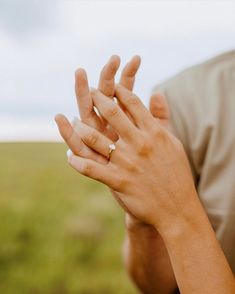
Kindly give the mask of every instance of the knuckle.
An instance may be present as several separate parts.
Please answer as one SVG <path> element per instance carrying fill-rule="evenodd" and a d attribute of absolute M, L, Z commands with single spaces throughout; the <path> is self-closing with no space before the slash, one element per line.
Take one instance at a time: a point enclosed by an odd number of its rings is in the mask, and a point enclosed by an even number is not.
<path fill-rule="evenodd" d="M 114 92 L 114 88 L 112 82 L 113 81 L 108 80 L 104 80 L 103 83 L 103 90 L 102 92 L 107 96 L 110 98 L 113 98 Z"/>
<path fill-rule="evenodd" d="M 142 116 L 142 121 L 143 125 L 144 125 L 151 128 L 151 127 L 153 123 L 151 119 L 151 117 L 152 116 L 148 115 L 148 113 L 144 113 Z"/>
<path fill-rule="evenodd" d="M 133 93 L 127 100 L 127 103 L 134 106 L 138 106 L 140 101 L 139 100 Z"/>
<path fill-rule="evenodd" d="M 83 162 L 82 166 L 81 164 L 81 169 L 80 169 L 82 174 L 86 176 L 89 176 L 91 173 L 92 168 L 90 164 L 87 162 Z"/>
<path fill-rule="evenodd" d="M 115 104 L 111 106 L 104 111 L 104 113 L 105 117 L 109 117 L 111 118 L 117 116 L 119 111 L 117 106 Z"/>
<path fill-rule="evenodd" d="M 88 144 L 93 146 L 94 145 L 97 143 L 98 139 L 98 135 L 94 132 L 93 132 L 89 134 L 88 134 L 85 139 Z"/>
<path fill-rule="evenodd" d="M 114 180 L 112 184 L 112 188 L 116 191 L 120 192 L 124 191 L 128 184 L 128 178 L 125 173 L 125 176 L 123 171 L 123 173 L 117 173 L 117 170 L 116 169 L 113 171 L 115 176 L 114 175 Z"/>
<path fill-rule="evenodd" d="M 123 178 L 125 177 L 120 175 L 116 178 L 115 185 L 115 190 L 118 191 L 124 191 L 128 184 L 128 182 L 126 178 Z"/>
<path fill-rule="evenodd" d="M 130 172 L 132 173 L 137 171 L 137 167 L 135 163 L 132 161 L 128 160 L 127 162 L 126 160 L 126 169 Z"/>
<path fill-rule="evenodd" d="M 157 137 L 159 133 L 159 128 L 156 124 L 156 123 L 152 125 L 151 130 L 152 133 L 154 137 Z"/>
<path fill-rule="evenodd" d="M 74 153 L 75 155 L 79 155 L 82 154 L 84 148 L 84 144 L 81 142 L 83 141 L 79 142 L 78 143 L 75 147 L 74 149 Z"/>
<path fill-rule="evenodd" d="M 152 143 L 146 138 L 140 142 L 137 147 L 137 151 L 139 155 L 144 156 L 149 155 L 151 152 L 153 148 Z"/>
<path fill-rule="evenodd" d="M 158 139 L 158 140 L 162 140 L 165 141 L 168 137 L 167 133 L 163 128 L 158 126 L 159 127 L 155 127 L 154 130 L 154 137 Z"/>

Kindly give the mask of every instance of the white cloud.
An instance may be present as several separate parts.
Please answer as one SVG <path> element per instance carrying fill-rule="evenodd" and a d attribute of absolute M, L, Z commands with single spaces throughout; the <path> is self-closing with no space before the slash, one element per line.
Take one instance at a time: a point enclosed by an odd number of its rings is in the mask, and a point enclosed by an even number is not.
<path fill-rule="evenodd" d="M 235 23 L 234 19 L 235 3 L 231 1 L 166 1 L 85 1 L 67 0 L 64 8 L 64 12 L 67 16 L 66 21 L 68 29 L 89 42 L 91 36 L 97 39 L 102 36 L 119 34 L 126 35 L 132 34 L 144 36 L 147 38 L 158 37 L 163 37 L 177 35 L 186 35 L 195 32 L 204 32 L 213 30 L 216 28 L 221 31 L 233 28 Z"/>
<path fill-rule="evenodd" d="M 2 29 L 7 31 L 9 34 L 13 34 L 15 38 L 21 38 L 24 36 L 35 32 L 35 30 L 40 30 L 45 29 L 47 30 L 56 25 L 58 25 L 57 19 L 58 15 L 59 1 L 53 0 L 48 1 L 46 0 L 0 0 L 0 22 Z"/>

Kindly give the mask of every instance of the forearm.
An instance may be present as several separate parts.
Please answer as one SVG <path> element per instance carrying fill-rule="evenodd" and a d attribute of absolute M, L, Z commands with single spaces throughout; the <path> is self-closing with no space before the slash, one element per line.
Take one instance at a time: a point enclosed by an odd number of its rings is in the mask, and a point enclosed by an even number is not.
<path fill-rule="evenodd" d="M 124 245 L 124 260 L 126 269 L 134 282 L 143 293 L 150 294 L 154 293 L 163 294 L 172 294 L 177 287 L 176 281 L 174 275 L 166 248 L 162 239 L 158 232 L 151 226 L 143 224 L 129 224 L 126 227 L 126 237 Z"/>
<path fill-rule="evenodd" d="M 168 232 L 163 232 L 162 236 L 166 245 L 177 282 L 181 294 L 213 294 L 235 294 L 235 286 L 234 277 L 228 263 L 216 238 L 214 232 L 204 211 L 199 201 L 194 212 L 186 222 L 183 221 L 177 224 L 177 221 L 173 224 Z"/>

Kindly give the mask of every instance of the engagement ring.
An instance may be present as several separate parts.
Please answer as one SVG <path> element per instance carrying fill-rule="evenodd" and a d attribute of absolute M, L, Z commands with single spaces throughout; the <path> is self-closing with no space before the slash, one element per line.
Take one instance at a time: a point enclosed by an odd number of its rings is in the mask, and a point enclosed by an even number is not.
<path fill-rule="evenodd" d="M 109 160 L 112 152 L 116 149 L 116 147 L 114 143 L 113 143 L 109 145 L 109 147 L 108 160 Z"/>

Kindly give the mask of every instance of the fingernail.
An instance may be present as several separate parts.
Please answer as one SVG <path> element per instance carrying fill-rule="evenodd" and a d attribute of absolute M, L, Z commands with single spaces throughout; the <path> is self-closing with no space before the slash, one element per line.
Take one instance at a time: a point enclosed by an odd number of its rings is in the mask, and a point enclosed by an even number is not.
<path fill-rule="evenodd" d="M 67 151 L 67 157 L 70 158 L 73 154 L 71 150 L 69 148 Z"/>

